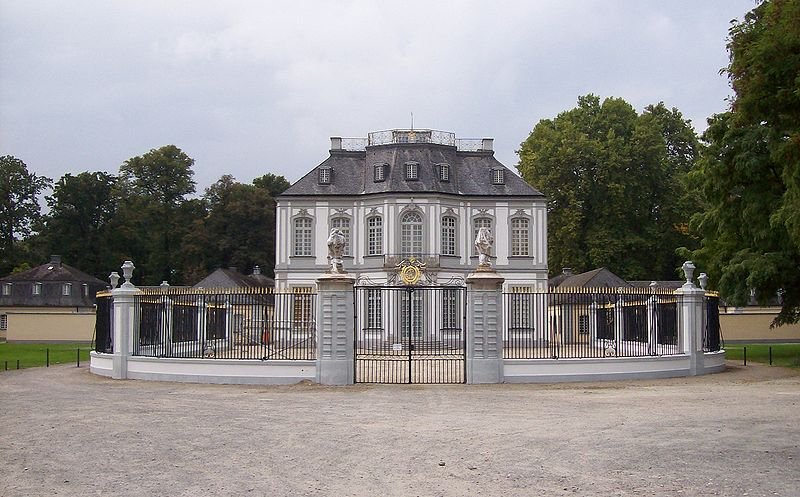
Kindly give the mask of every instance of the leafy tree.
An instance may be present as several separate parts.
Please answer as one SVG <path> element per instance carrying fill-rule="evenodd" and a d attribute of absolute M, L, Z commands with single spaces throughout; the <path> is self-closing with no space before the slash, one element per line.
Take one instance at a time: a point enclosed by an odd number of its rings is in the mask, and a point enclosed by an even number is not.
<path fill-rule="evenodd" d="M 13 156 L 1 156 L 0 161 L 0 274 L 7 274 L 13 267 L 19 263 L 18 256 L 15 252 L 16 242 L 30 235 L 33 227 L 41 219 L 40 208 L 37 197 L 46 188 L 51 184 L 51 179 L 28 172 L 25 162 Z"/>
<path fill-rule="evenodd" d="M 116 177 L 104 172 L 83 172 L 76 175 L 66 174 L 55 184 L 52 195 L 46 197 L 50 210 L 45 219 L 45 227 L 42 233 L 49 252 L 62 254 L 69 263 L 88 273 L 103 278 L 119 263 L 111 248 L 114 234 L 111 230 L 112 221 L 117 212 L 118 198 L 116 190 Z"/>
<path fill-rule="evenodd" d="M 252 184 L 257 187 L 267 190 L 270 196 L 274 198 L 290 187 L 292 185 L 281 175 L 275 175 L 271 173 L 267 173 L 262 176 L 253 180 Z"/>
<path fill-rule="evenodd" d="M 207 189 L 203 198 L 209 213 L 193 232 L 187 241 L 186 249 L 195 260 L 203 260 L 206 272 L 218 267 L 227 267 L 234 266 L 244 271 L 259 265 L 265 274 L 272 275 L 274 269 L 275 247 L 275 204 L 267 190 L 251 185 L 238 183 L 232 175 L 225 175 Z M 199 270 L 197 276 L 205 276 Z"/>
<path fill-rule="evenodd" d="M 712 116 L 703 138 L 709 144 L 693 176 L 703 193 L 704 211 L 693 218 L 692 227 L 702 238 L 702 247 L 691 254 L 707 268 L 712 281 L 730 302 L 741 305 L 747 302 L 752 290 L 763 304 L 780 294 L 783 307 L 773 326 L 800 321 L 800 168 L 800 26 L 800 2 L 793 0 L 763 1 L 730 29 L 728 43 L 730 62 L 726 70 L 735 93 L 730 112 Z"/>
<path fill-rule="evenodd" d="M 690 125 L 676 109 L 667 109 L 662 103 L 649 107 L 640 115 L 624 99 L 608 98 L 601 102 L 597 95 L 579 97 L 577 108 L 559 114 L 555 119 L 540 121 L 518 151 L 520 161 L 517 168 L 525 179 L 542 190 L 548 198 L 549 267 L 555 272 L 565 265 L 581 271 L 603 266 L 628 279 L 673 279 L 678 261 L 674 252 L 676 247 L 691 244 L 685 228 L 691 213 L 686 211 L 687 197 L 684 176 L 694 162 L 697 151 L 697 139 Z"/>
<path fill-rule="evenodd" d="M 173 144 L 150 150 L 144 155 L 131 158 L 120 167 L 120 188 L 124 196 L 120 206 L 121 224 L 125 229 L 120 233 L 120 239 L 130 251 L 131 257 L 137 262 L 139 276 L 145 284 L 155 284 L 162 280 L 178 283 L 183 279 L 177 264 L 182 237 L 190 228 L 193 218 L 199 211 L 194 205 L 188 204 L 185 196 L 195 192 L 192 167 L 195 161 Z"/>

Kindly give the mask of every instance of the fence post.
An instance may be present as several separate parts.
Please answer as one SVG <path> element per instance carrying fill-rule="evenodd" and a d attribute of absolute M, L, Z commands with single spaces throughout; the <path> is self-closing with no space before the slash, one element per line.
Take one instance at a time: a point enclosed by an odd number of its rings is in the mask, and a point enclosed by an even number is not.
<path fill-rule="evenodd" d="M 646 308 L 647 319 L 648 341 L 648 353 L 652 355 L 657 355 L 658 349 L 658 321 L 657 317 L 658 301 L 657 297 L 654 295 L 647 299 Z"/>
<path fill-rule="evenodd" d="M 346 273 L 328 273 L 317 279 L 317 346 L 318 354 L 316 366 L 316 382 L 325 385 L 348 385 L 354 383 L 354 324 L 355 320 L 354 297 L 354 277 Z"/>
<path fill-rule="evenodd" d="M 678 297 L 678 333 L 680 340 L 682 352 L 689 355 L 690 361 L 689 376 L 704 374 L 703 332 L 705 324 L 704 314 L 705 308 L 705 291 L 691 283 L 695 267 L 691 261 L 686 261 L 683 265 L 686 281 L 683 286 L 674 292 Z"/>
<path fill-rule="evenodd" d="M 129 281 L 135 267 L 131 261 L 125 261 L 122 266 L 125 282 L 118 288 L 112 289 L 113 307 L 114 311 L 113 318 L 113 358 L 112 379 L 127 379 L 127 367 L 128 359 L 131 354 L 133 346 L 134 314 L 135 297 L 140 291 Z"/>
<path fill-rule="evenodd" d="M 625 300 L 621 291 L 618 291 L 617 300 L 614 306 L 614 337 L 617 353 L 622 349 L 625 338 L 625 323 L 624 304 Z"/>
<path fill-rule="evenodd" d="M 465 279 L 468 286 L 467 353 L 467 383 L 473 384 L 488 383 L 503 383 L 504 379 L 503 346 L 503 304 L 502 285 L 505 279 L 492 270 L 484 271 L 480 268 Z"/>
<path fill-rule="evenodd" d="M 590 344 L 593 346 L 597 346 L 597 339 L 598 341 L 597 331 L 598 305 L 594 299 L 589 306 L 589 324 Z"/>

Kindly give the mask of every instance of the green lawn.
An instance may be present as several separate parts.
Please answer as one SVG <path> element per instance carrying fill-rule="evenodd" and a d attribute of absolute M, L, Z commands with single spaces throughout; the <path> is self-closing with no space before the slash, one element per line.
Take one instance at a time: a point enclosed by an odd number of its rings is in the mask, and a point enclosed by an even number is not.
<path fill-rule="evenodd" d="M 49 348 L 49 364 L 77 363 L 78 353 L 76 349 L 80 349 L 80 357 L 81 365 L 88 364 L 90 348 L 89 344 L 71 343 L 48 344 L 44 343 L 0 343 L 0 373 L 6 369 L 16 369 L 18 359 L 20 368 L 43 367 L 47 362 L 47 352 Z"/>
<path fill-rule="evenodd" d="M 726 359 L 743 361 L 745 346 L 747 350 L 747 361 L 769 364 L 769 349 L 772 348 L 772 364 L 777 366 L 796 367 L 800 367 L 800 343 L 774 343 L 769 344 L 749 343 L 745 344 L 725 344 Z"/>

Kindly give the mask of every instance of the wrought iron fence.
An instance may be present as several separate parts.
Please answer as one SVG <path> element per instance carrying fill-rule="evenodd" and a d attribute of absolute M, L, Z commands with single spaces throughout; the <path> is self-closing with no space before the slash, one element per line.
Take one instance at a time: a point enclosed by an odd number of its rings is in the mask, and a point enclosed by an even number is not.
<path fill-rule="evenodd" d="M 96 297 L 96 317 L 94 338 L 93 351 L 104 353 L 113 353 L 112 323 L 113 315 L 113 301 L 110 292 L 99 292 Z"/>
<path fill-rule="evenodd" d="M 316 329 L 315 316 L 316 294 L 305 288 L 286 293 L 275 292 L 269 288 L 222 289 L 155 288 L 143 290 L 135 297 L 133 356 L 198 358 L 280 360 L 312 360 L 316 358 Z"/>
<path fill-rule="evenodd" d="M 677 329 L 677 296 L 669 289 L 633 288 L 553 289 L 543 290 L 521 287 L 504 294 L 505 317 L 504 322 L 504 358 L 528 359 L 630 357 L 671 355 L 680 353 Z"/>

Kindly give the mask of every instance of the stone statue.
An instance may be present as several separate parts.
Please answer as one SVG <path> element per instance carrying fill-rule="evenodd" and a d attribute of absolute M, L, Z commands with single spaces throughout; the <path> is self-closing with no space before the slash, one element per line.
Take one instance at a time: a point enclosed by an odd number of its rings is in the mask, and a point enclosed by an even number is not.
<path fill-rule="evenodd" d="M 345 244 L 345 237 L 341 230 L 333 227 L 327 240 L 329 258 L 331 263 L 331 273 L 344 273 L 342 258 Z"/>
<path fill-rule="evenodd" d="M 478 268 L 490 268 L 491 264 L 490 260 L 491 250 L 494 240 L 491 229 L 486 227 L 480 227 L 475 240 L 475 246 L 479 256 L 479 261 Z"/>

